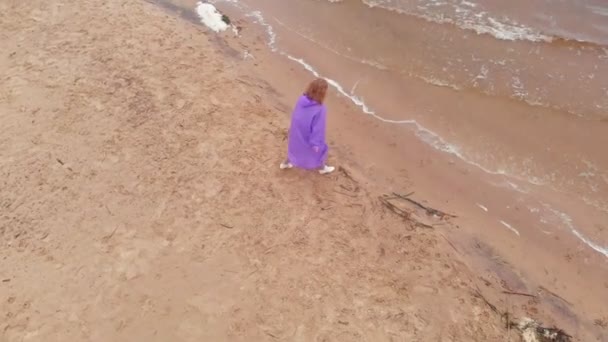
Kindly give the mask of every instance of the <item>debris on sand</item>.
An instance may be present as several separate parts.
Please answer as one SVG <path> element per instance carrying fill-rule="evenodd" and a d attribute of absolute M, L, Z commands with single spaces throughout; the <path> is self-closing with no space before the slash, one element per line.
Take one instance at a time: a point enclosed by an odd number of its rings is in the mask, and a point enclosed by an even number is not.
<path fill-rule="evenodd" d="M 501 316 L 505 323 L 505 326 L 508 331 L 514 330 L 519 332 L 523 342 L 572 342 L 572 336 L 568 334 L 563 330 L 556 327 L 546 327 L 540 322 L 531 318 L 525 317 L 516 320 L 512 320 L 508 311 L 502 312 L 497 306 L 493 304 L 485 298 L 479 289 L 478 289 L 473 293 L 484 302 L 492 311 Z"/>
<path fill-rule="evenodd" d="M 562 330 L 557 328 L 551 328 L 543 327 L 541 323 L 530 318 L 525 317 L 521 319 L 517 323 L 513 322 L 509 323 L 511 327 L 517 329 L 521 334 L 523 342 L 570 342 L 573 338 Z"/>
<path fill-rule="evenodd" d="M 229 26 L 230 21 L 228 17 L 222 14 L 217 10 L 215 6 L 209 3 L 202 2 L 198 2 L 197 5 L 196 11 L 202 23 L 215 32 L 225 31 Z"/>
<path fill-rule="evenodd" d="M 229 17 L 227 15 L 223 14 L 221 16 L 222 21 L 228 25 L 231 25 L 231 21 Z"/>
<path fill-rule="evenodd" d="M 455 217 L 455 216 L 430 207 L 410 198 L 413 192 L 405 195 L 394 193 L 390 195 L 384 195 L 379 197 L 380 203 L 390 211 L 406 220 L 413 222 L 415 226 L 423 228 L 434 228 L 436 222 L 432 220 L 443 220 Z M 416 214 L 415 210 L 411 210 L 401 207 L 396 204 L 397 201 L 405 202 L 411 206 L 418 210 L 423 210 L 426 215 L 421 216 Z"/>
<path fill-rule="evenodd" d="M 504 320 L 506 329 L 509 331 L 513 329 L 519 332 L 523 342 L 572 342 L 572 337 L 562 330 L 556 327 L 549 328 L 542 325 L 539 321 L 526 317 L 513 321 L 508 312 L 503 312 L 495 305 L 486 299 L 478 288 L 474 292 L 475 296 L 483 300 L 487 306 Z M 412 205 L 417 209 L 422 209 L 428 217 L 433 217 L 441 220 L 455 217 L 455 216 L 430 207 L 410 198 L 413 192 L 405 195 L 394 193 L 390 195 L 384 195 L 379 197 L 380 203 L 390 211 L 396 215 L 413 223 L 413 227 L 434 228 L 432 224 L 421 222 L 420 218 L 415 216 L 415 212 L 398 206 L 393 201 L 398 200 L 405 201 Z M 535 295 L 519 292 L 503 291 L 504 294 L 536 298 Z M 446 241 L 458 252 L 455 246 L 446 238 Z"/>

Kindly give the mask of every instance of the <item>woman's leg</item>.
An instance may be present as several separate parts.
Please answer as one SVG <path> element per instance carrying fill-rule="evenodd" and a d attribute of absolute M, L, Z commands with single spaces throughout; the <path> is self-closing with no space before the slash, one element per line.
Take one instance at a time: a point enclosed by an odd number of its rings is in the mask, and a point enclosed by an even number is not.
<path fill-rule="evenodd" d="M 320 160 L 322 167 L 317 171 L 322 175 L 331 173 L 335 171 L 335 167 L 327 165 L 328 146 L 324 146 L 323 150 L 319 152 L 321 153 L 321 160 Z"/>

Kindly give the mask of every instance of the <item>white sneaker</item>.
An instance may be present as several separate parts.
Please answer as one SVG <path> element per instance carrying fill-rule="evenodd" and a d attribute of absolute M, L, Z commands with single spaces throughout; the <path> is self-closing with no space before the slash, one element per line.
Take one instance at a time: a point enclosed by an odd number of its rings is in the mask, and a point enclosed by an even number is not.
<path fill-rule="evenodd" d="M 292 164 L 289 162 L 285 162 L 280 164 L 280 169 L 284 170 L 285 169 L 289 169 L 293 168 L 293 164 Z"/>
<path fill-rule="evenodd" d="M 336 168 L 332 166 L 329 166 L 325 165 L 323 169 L 319 170 L 319 173 L 323 175 L 328 174 L 334 172 Z"/>

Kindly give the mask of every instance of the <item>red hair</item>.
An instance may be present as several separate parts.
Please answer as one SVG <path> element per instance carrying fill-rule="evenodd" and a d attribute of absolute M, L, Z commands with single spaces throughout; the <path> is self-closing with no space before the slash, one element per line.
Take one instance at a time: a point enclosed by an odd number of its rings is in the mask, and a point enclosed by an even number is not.
<path fill-rule="evenodd" d="M 321 78 L 317 78 L 309 84 L 304 94 L 310 99 L 315 101 L 320 104 L 324 102 L 326 95 L 328 87 L 328 83 L 325 79 Z"/>

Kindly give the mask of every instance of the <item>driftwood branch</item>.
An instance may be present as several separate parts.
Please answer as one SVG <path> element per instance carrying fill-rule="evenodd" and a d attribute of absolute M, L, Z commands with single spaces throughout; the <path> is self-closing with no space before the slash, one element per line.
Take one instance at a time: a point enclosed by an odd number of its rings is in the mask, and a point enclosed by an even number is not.
<path fill-rule="evenodd" d="M 340 166 L 339 166 L 338 170 L 347 178 L 353 182 L 358 184 L 358 183 L 344 167 Z"/>
<path fill-rule="evenodd" d="M 572 342 L 572 336 L 568 334 L 563 330 L 556 327 L 545 327 L 539 322 L 529 318 L 524 318 L 514 321 L 508 311 L 502 312 L 493 304 L 483 296 L 478 287 L 474 292 L 474 295 L 482 300 L 490 309 L 501 317 L 501 319 L 505 321 L 505 326 L 507 330 L 516 329 L 524 336 L 531 333 L 540 338 L 534 341 L 543 341 L 568 342 Z"/>
<path fill-rule="evenodd" d="M 348 186 L 340 185 L 342 188 L 350 192 L 357 192 L 360 190 L 359 186 L 359 182 L 355 180 L 348 170 L 341 166 L 338 169 L 341 174 L 351 182 L 352 187 Z"/>
<path fill-rule="evenodd" d="M 357 196 L 352 194 L 345 193 L 340 191 L 334 190 L 335 193 L 345 196 L 353 198 L 357 198 Z"/>
<path fill-rule="evenodd" d="M 118 226 L 116 226 L 111 233 L 103 237 L 102 236 L 102 241 L 105 243 L 109 241 L 114 235 L 116 232 L 118 228 Z"/>
<path fill-rule="evenodd" d="M 533 298 L 537 298 L 537 296 L 532 294 L 517 292 L 507 291 L 503 291 L 503 294 L 511 295 L 522 296 Z"/>
<path fill-rule="evenodd" d="M 503 315 L 498 309 L 498 308 L 485 298 L 479 289 L 477 289 L 474 291 L 474 295 L 480 299 L 494 312 L 502 316 Z"/>
<path fill-rule="evenodd" d="M 440 217 L 441 218 L 447 218 L 445 217 L 453 218 L 457 216 L 450 214 L 449 214 L 439 210 L 426 206 L 419 202 L 410 198 L 410 197 L 413 193 L 412 191 L 412 193 L 405 195 L 394 193 L 393 194 L 395 197 L 408 202 L 426 211 L 427 215 Z"/>
<path fill-rule="evenodd" d="M 407 211 L 398 207 L 391 202 L 390 203 L 390 198 L 384 196 L 380 196 L 379 199 L 380 203 L 382 204 L 388 209 L 395 214 L 405 219 L 409 219 L 412 215 Z"/>
<path fill-rule="evenodd" d="M 405 220 L 409 220 L 418 227 L 430 229 L 434 229 L 434 227 L 430 225 L 420 222 L 412 217 L 410 212 L 397 206 L 391 202 L 392 198 L 385 196 L 380 196 L 379 199 L 380 203 L 385 206 L 388 210 L 392 212 L 396 215 L 401 217 Z"/>
<path fill-rule="evenodd" d="M 402 200 L 414 205 L 418 208 L 424 210 L 428 216 L 433 216 L 438 217 L 442 219 L 448 217 L 457 217 L 455 216 L 430 207 L 426 206 L 419 202 L 408 197 L 415 193 L 411 192 L 410 194 L 404 195 L 393 193 L 392 196 L 388 195 L 380 196 L 379 199 L 380 203 L 382 204 L 392 212 L 397 215 L 405 219 L 411 219 L 418 226 L 424 228 L 434 229 L 434 226 L 417 221 L 419 220 L 412 219 L 411 212 L 399 207 L 392 202 L 394 200 Z"/>
<path fill-rule="evenodd" d="M 551 295 L 561 300 L 567 304 L 571 306 L 572 306 L 572 303 L 568 301 L 562 297 L 551 291 L 542 286 L 538 287 L 543 291 L 546 292 Z"/>
<path fill-rule="evenodd" d="M 439 235 L 443 237 L 449 245 L 453 248 L 456 253 L 461 255 L 460 251 L 459 251 L 453 243 L 443 234 L 439 233 Z"/>

